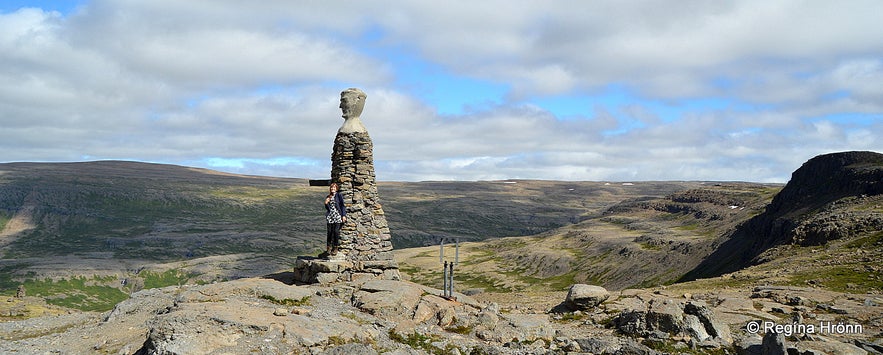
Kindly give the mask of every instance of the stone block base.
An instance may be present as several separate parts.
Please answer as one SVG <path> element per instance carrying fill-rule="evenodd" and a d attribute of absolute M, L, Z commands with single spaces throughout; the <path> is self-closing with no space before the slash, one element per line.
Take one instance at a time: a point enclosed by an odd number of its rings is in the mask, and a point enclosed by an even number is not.
<path fill-rule="evenodd" d="M 339 282 L 348 282 L 353 281 L 360 282 L 374 280 L 392 280 L 397 281 L 402 280 L 395 260 L 356 261 L 319 259 L 310 257 L 298 257 L 294 267 L 294 283 L 328 285 Z"/>

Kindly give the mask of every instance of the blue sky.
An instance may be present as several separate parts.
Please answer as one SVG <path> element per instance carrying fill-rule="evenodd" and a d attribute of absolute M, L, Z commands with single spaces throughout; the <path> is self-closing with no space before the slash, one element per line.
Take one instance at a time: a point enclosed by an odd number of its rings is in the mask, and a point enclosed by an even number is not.
<path fill-rule="evenodd" d="M 792 1 L 678 2 L 678 6 L 660 2 L 456 1 L 442 4 L 426 2 L 254 2 L 194 0 L 94 1 L 5 1 L 0 8 L 0 162 L 123 159 L 203 167 L 236 173 L 312 178 L 329 175 L 332 138 L 340 124 L 339 91 L 356 86 L 369 93 L 363 119 L 374 141 L 377 175 L 379 180 L 480 180 L 508 178 L 615 181 L 662 180 L 726 180 L 785 182 L 799 165 L 818 154 L 850 150 L 883 150 L 883 27 L 878 25 L 883 6 L 879 1 L 819 2 Z"/>

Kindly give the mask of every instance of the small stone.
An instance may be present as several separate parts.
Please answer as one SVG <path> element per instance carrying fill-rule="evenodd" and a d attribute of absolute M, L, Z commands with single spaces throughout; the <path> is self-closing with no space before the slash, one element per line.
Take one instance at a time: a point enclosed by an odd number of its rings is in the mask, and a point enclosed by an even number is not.
<path fill-rule="evenodd" d="M 276 316 L 286 316 L 290 313 L 289 312 L 287 309 L 283 308 L 276 308 L 273 313 Z"/>
<path fill-rule="evenodd" d="M 304 308 L 294 308 L 290 310 L 291 315 L 292 314 L 299 315 L 304 315 L 309 314 L 309 310 L 308 310 Z"/>

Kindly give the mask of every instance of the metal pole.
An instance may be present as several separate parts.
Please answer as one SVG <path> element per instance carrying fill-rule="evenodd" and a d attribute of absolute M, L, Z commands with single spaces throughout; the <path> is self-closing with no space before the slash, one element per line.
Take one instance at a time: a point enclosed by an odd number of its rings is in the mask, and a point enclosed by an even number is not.
<path fill-rule="evenodd" d="M 444 261 L 443 278 L 443 297 L 447 297 L 448 284 L 448 263 Z"/>
<path fill-rule="evenodd" d="M 450 279 L 449 284 L 450 289 L 449 293 L 449 297 L 453 297 L 454 287 L 454 274 L 453 276 L 454 270 L 454 263 L 450 263 L 450 270 L 449 275 Z"/>
<path fill-rule="evenodd" d="M 456 238 L 455 241 L 455 259 L 454 263 L 457 264 L 458 264 L 459 260 L 459 238 Z"/>

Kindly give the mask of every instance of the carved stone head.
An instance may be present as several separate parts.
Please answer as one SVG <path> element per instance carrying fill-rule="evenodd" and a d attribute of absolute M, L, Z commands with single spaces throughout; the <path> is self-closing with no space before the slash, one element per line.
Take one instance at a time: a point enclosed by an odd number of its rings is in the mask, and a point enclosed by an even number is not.
<path fill-rule="evenodd" d="M 355 88 L 350 88 L 341 92 L 340 107 L 343 113 L 342 117 L 345 119 L 356 118 L 360 117 L 364 107 L 365 100 L 367 96 L 362 90 Z"/>
<path fill-rule="evenodd" d="M 341 92 L 340 107 L 342 111 L 344 120 L 345 120 L 338 132 L 346 133 L 361 132 L 368 132 L 361 122 L 360 117 L 364 107 L 365 100 L 367 96 L 362 90 L 355 88 L 350 88 Z"/>

